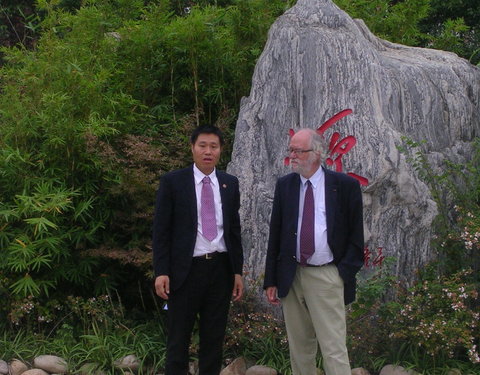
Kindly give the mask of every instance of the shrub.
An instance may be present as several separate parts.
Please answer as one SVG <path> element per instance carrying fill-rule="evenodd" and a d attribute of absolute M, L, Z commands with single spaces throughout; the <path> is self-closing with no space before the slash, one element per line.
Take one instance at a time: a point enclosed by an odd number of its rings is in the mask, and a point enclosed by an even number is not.
<path fill-rule="evenodd" d="M 107 272 L 100 285 L 94 276 L 101 273 L 106 259 L 124 257 L 118 263 L 107 261 L 108 267 L 118 268 L 125 264 L 138 265 L 145 274 L 150 267 L 144 260 L 149 254 L 151 219 L 158 176 L 165 171 L 190 164 L 188 136 L 193 127 L 200 123 L 216 123 L 232 138 L 234 120 L 241 96 L 247 94 L 254 63 L 261 50 L 269 25 L 285 7 L 284 1 L 248 0 L 223 9 L 216 7 L 192 7 L 190 14 L 173 15 L 165 5 L 153 2 L 96 0 L 87 2 L 74 13 L 67 12 L 54 1 L 38 2 L 43 19 L 35 49 L 3 48 L 5 62 L 0 71 L 2 86 L 0 93 L 0 244 L 5 256 L 0 261 L 0 276 L 5 282 L 5 293 L 14 298 L 36 297 L 74 288 L 75 292 L 103 293 L 111 286 L 122 286 L 121 272 Z M 264 35 L 246 39 L 247 31 L 253 28 Z M 239 11 L 244 8 L 255 16 L 255 23 Z M 228 149 L 221 161 L 224 167 L 228 161 Z M 146 257 L 131 256 L 130 252 L 145 253 Z"/>
<path fill-rule="evenodd" d="M 406 340 L 412 344 L 423 348 L 431 356 L 445 355 L 450 358 L 467 356 L 472 363 L 480 363 L 480 359 L 478 349 L 480 333 L 480 327 L 479 323 L 480 317 L 478 286 L 474 279 L 472 270 L 463 270 L 452 275 L 446 276 L 439 276 L 430 280 L 424 280 L 410 289 L 396 305 L 394 310 L 396 318 L 393 322 L 391 337 L 397 339 Z"/>

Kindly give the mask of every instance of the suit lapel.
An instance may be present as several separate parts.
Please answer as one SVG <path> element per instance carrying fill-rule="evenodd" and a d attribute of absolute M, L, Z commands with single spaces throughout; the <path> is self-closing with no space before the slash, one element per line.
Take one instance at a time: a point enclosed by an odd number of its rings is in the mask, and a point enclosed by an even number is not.
<path fill-rule="evenodd" d="M 337 198 L 338 188 L 334 174 L 330 173 L 330 171 L 324 168 L 325 176 L 325 201 L 327 225 L 327 238 L 330 239 L 332 235 L 334 227 L 335 218 L 335 214 L 337 210 Z"/>
<path fill-rule="evenodd" d="M 293 221 L 293 225 L 295 226 L 295 233 L 297 228 L 298 222 L 299 212 L 300 190 L 300 186 L 301 182 L 299 174 L 296 173 L 291 175 L 293 176 L 290 187 L 291 191 L 288 195 L 292 202 L 288 204 L 292 208 L 292 212 L 290 216 Z"/>
<path fill-rule="evenodd" d="M 186 179 L 185 184 L 186 200 L 187 198 L 188 202 L 192 202 L 192 204 L 189 204 L 190 208 L 190 213 L 194 222 L 197 223 L 197 202 L 195 186 L 195 180 L 193 172 L 193 165 L 187 169 Z"/>
<path fill-rule="evenodd" d="M 228 224 L 227 216 L 227 212 L 229 209 L 229 205 L 230 201 L 227 197 L 228 188 L 228 184 L 227 182 L 224 174 L 217 170 L 216 169 L 216 174 L 219 185 L 220 197 L 221 195 L 222 211 L 223 220 L 224 226 L 227 222 Z"/>

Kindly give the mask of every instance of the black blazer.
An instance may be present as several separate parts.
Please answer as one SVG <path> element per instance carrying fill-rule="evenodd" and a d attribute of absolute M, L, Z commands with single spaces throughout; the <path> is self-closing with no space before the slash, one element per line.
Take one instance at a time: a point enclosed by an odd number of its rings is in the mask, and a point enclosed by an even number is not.
<path fill-rule="evenodd" d="M 334 262 L 345 285 L 345 304 L 355 301 L 356 281 L 356 274 L 364 264 L 363 206 L 360 186 L 357 180 L 345 174 L 324 169 L 325 175 L 325 198 L 327 222 L 327 239 L 329 246 L 333 253 Z M 264 288 L 276 286 L 278 290 L 278 295 L 281 299 L 287 295 L 294 278 L 297 265 L 296 259 L 297 230 L 299 210 L 300 176 L 295 172 L 278 179 L 276 186 L 270 225 L 270 231 L 265 270 Z"/>
<path fill-rule="evenodd" d="M 190 270 L 198 228 L 196 195 L 195 191 L 193 169 L 193 165 L 184 169 L 169 172 L 162 177 L 157 191 L 155 213 L 153 228 L 153 260 L 155 277 L 161 275 L 169 275 L 171 290 L 176 290 L 182 285 Z M 224 232 L 224 239 L 230 259 L 232 274 L 242 274 L 243 262 L 243 251 L 241 243 L 241 233 L 239 214 L 240 200 L 238 179 L 234 176 L 217 170 L 216 175 L 219 182 L 222 205 Z"/>

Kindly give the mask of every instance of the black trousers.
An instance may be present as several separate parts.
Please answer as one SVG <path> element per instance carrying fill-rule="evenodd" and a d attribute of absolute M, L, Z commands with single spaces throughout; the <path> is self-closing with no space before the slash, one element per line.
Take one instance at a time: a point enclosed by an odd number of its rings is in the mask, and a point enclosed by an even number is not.
<path fill-rule="evenodd" d="M 165 375 L 188 375 L 189 346 L 195 321 L 199 318 L 199 375 L 218 375 L 221 369 L 223 350 L 223 345 L 234 279 L 229 262 L 228 253 L 222 253 L 212 259 L 205 259 L 193 258 L 191 270 L 184 284 L 177 291 L 172 291 L 168 301 L 168 312 L 167 325 L 168 331 Z"/>

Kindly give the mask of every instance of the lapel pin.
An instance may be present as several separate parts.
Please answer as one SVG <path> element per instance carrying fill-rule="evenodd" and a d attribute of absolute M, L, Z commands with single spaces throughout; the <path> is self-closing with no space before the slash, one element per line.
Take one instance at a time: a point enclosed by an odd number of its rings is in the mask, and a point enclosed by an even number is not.
<path fill-rule="evenodd" d="M 223 184 L 222 187 L 225 188 L 228 186 L 225 184 Z"/>

